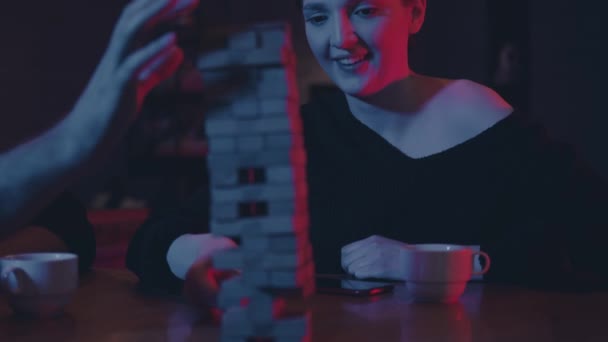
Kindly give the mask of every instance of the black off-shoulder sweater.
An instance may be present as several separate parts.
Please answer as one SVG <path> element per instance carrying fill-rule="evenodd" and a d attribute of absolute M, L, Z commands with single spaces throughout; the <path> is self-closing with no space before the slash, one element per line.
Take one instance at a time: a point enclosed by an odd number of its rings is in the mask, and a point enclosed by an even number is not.
<path fill-rule="evenodd" d="M 308 166 L 310 232 L 317 272 L 340 273 L 340 247 L 375 234 L 409 243 L 437 242 L 478 245 L 492 257 L 492 265 L 484 280 L 491 282 L 514 283 L 549 289 L 593 289 L 606 287 L 608 276 L 604 238 L 608 225 L 606 184 L 579 160 L 573 149 L 550 141 L 539 127 L 528 122 L 527 117 L 517 111 L 472 139 L 442 152 L 420 159 L 408 157 L 354 117 L 350 112 L 343 93 L 329 93 L 302 107 Z M 130 245 L 127 258 L 127 266 L 140 277 L 143 285 L 176 292 L 183 283 L 171 273 L 165 258 L 171 243 L 182 234 L 207 232 L 209 217 L 209 190 L 205 187 L 185 205 L 154 215 L 139 229 Z"/>

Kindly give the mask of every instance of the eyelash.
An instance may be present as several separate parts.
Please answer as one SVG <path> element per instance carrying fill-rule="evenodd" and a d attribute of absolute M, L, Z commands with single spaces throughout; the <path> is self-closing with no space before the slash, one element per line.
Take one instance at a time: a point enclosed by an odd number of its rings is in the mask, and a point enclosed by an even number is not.
<path fill-rule="evenodd" d="M 363 15 L 364 18 L 370 17 L 376 15 L 379 11 L 379 9 L 374 7 L 363 7 L 365 8 L 361 8 L 355 11 L 355 13 L 360 13 L 363 11 L 368 11 L 372 12 L 366 15 Z"/>
<path fill-rule="evenodd" d="M 378 14 L 379 13 L 379 9 L 374 7 L 366 7 L 358 9 L 353 13 L 355 14 L 359 14 L 364 18 L 369 18 L 374 16 Z M 318 15 L 314 15 L 306 19 L 306 22 L 310 23 L 314 25 L 321 25 L 326 19 L 327 21 L 327 15 L 323 15 L 319 14 Z M 367 14 L 362 14 L 363 11 L 367 11 L 372 12 Z"/>
<path fill-rule="evenodd" d="M 325 15 L 314 15 L 306 19 L 306 22 L 310 23 L 314 25 L 319 25 L 323 23 L 321 22 L 316 20 L 320 19 L 324 22 L 327 18 L 327 16 Z"/>

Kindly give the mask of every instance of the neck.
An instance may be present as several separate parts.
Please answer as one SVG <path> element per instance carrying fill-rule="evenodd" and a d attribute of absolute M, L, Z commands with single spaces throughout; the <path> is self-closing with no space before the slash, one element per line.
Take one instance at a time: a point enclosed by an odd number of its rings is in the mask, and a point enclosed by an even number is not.
<path fill-rule="evenodd" d="M 378 113 L 390 113 L 397 114 L 401 116 L 412 116 L 420 112 L 430 99 L 440 91 L 443 85 L 441 80 L 424 76 L 411 72 L 407 76 L 389 84 L 378 92 L 365 96 L 358 96 L 349 94 L 345 94 L 350 109 L 354 114 L 361 113 L 371 114 Z"/>

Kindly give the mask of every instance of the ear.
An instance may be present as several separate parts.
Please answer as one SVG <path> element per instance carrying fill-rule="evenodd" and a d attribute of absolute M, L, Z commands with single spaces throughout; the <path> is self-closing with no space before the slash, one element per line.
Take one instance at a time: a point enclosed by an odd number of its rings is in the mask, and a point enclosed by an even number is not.
<path fill-rule="evenodd" d="M 419 32 L 424 22 L 427 4 L 427 0 L 411 0 L 410 8 L 411 6 L 411 19 L 409 27 L 409 34 L 415 34 Z"/>

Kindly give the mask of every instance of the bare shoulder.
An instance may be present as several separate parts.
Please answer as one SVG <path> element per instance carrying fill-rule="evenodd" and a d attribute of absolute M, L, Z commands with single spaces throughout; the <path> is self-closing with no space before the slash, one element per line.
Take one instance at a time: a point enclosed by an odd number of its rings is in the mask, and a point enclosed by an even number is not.
<path fill-rule="evenodd" d="M 513 107 L 498 94 L 493 90 L 481 84 L 465 79 L 458 80 L 447 80 L 441 94 L 437 97 L 436 108 L 440 108 L 442 113 L 449 117 L 450 121 L 455 121 L 478 130 L 483 130 L 492 126 L 510 115 L 513 111 Z"/>
<path fill-rule="evenodd" d="M 446 86 L 445 93 L 445 104 L 457 110 L 457 112 L 466 112 L 477 115 L 483 115 L 488 117 L 488 119 L 492 118 L 501 119 L 507 116 L 513 111 L 513 107 L 497 93 L 488 87 L 469 80 L 464 79 L 460 80 L 453 80 Z"/>

